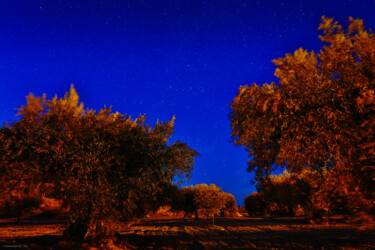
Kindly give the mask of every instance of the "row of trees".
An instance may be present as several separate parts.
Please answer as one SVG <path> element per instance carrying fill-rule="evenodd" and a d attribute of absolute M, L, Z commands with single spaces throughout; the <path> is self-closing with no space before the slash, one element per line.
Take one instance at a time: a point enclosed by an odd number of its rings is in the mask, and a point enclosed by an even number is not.
<path fill-rule="evenodd" d="M 251 198 L 263 196 L 266 201 L 268 189 L 278 192 L 276 182 L 268 177 L 278 168 L 283 168 L 294 174 L 290 181 L 302 180 L 308 183 L 309 190 L 314 192 L 314 205 L 316 209 L 332 210 L 328 200 L 339 204 L 343 199 L 347 210 L 356 213 L 360 212 L 375 215 L 375 82 L 375 37 L 373 33 L 364 29 L 362 20 L 350 18 L 350 24 L 346 32 L 334 19 L 323 17 L 319 29 L 323 31 L 323 35 L 319 37 L 325 44 L 319 53 L 309 52 L 301 48 L 290 54 L 273 61 L 277 67 L 275 74 L 279 79 L 279 84 L 274 82 L 260 86 L 256 85 L 239 87 L 239 92 L 230 105 L 231 109 L 230 116 L 233 142 L 238 145 L 245 147 L 249 154 L 248 171 L 255 172 L 256 183 L 261 187 L 261 192 Z M 290 194 L 299 186 L 291 183 L 282 189 L 292 188 Z M 283 195 L 284 201 L 278 200 L 279 206 L 284 206 L 283 202 L 289 197 Z M 319 178 L 302 178 L 305 173 Z M 286 208 L 286 212 L 290 212 L 290 208 Z"/>
<path fill-rule="evenodd" d="M 236 200 L 232 194 L 224 192 L 221 188 L 213 184 L 199 184 L 192 186 L 179 188 L 176 184 L 164 183 L 151 199 L 146 200 L 137 206 L 137 217 L 156 212 L 162 207 L 169 207 L 169 211 L 175 213 L 184 212 L 184 218 L 190 217 L 194 214 L 196 220 L 201 215 L 208 216 L 212 216 L 213 222 L 215 216 L 237 216 L 237 211 Z M 26 193 L 19 190 L 12 190 L 0 201 L 0 216 L 16 216 L 19 224 L 22 215 L 43 214 L 63 217 L 70 213 L 69 207 L 63 207 L 60 200 L 44 197 L 40 192 L 32 191 Z"/>
<path fill-rule="evenodd" d="M 173 133 L 173 118 L 170 122 L 156 123 L 153 128 L 145 123 L 145 115 L 133 120 L 128 116 L 112 112 L 110 108 L 105 108 L 97 112 L 93 110 L 85 110 L 73 86 L 63 99 L 55 97 L 49 101 L 45 96 L 36 97 L 31 94 L 27 97 L 27 104 L 19 109 L 20 119 L 10 125 L 6 124 L 0 129 L 0 168 L 0 184 L 3 191 L 0 195 L 0 212 L 11 213 L 17 216 L 19 222 L 22 212 L 39 208 L 46 199 L 52 198 L 61 203 L 61 208 L 69 213 L 69 224 L 64 233 L 66 239 L 79 240 L 105 236 L 114 233 L 109 226 L 117 221 L 125 221 L 144 216 L 149 212 L 155 212 L 160 206 L 169 205 L 173 211 L 184 211 L 186 216 L 193 214 L 197 215 L 204 213 L 214 216 L 220 213 L 234 214 L 236 210 L 236 202 L 234 196 L 213 185 L 200 184 L 195 186 L 179 189 L 177 185 L 172 185 L 172 180 L 176 178 L 181 182 L 188 179 L 194 164 L 194 157 L 199 154 L 181 142 L 167 143 Z"/>
<path fill-rule="evenodd" d="M 185 217 L 195 213 L 195 219 L 199 219 L 199 213 L 204 213 L 212 216 L 212 222 L 214 225 L 214 216 L 220 214 L 222 217 L 226 214 L 233 215 L 237 212 L 236 201 L 233 195 L 229 193 L 224 192 L 221 188 L 213 184 L 208 185 L 206 184 L 197 184 L 196 186 L 184 187 L 176 192 L 171 197 L 171 203 L 170 203 L 172 211 L 185 211 Z"/>
<path fill-rule="evenodd" d="M 318 174 L 316 171 L 305 170 L 298 174 L 290 174 L 287 170 L 279 175 L 271 175 L 258 186 L 258 192 L 255 192 L 245 198 L 245 207 L 248 213 L 252 216 L 262 216 L 266 215 L 277 216 L 298 216 L 302 215 L 309 216 L 313 218 L 318 218 L 324 215 L 352 214 L 354 209 L 350 206 L 353 198 L 342 194 L 332 185 L 329 186 L 327 183 L 323 190 L 320 185 L 325 181 L 329 181 L 331 177 L 327 171 Z"/>
<path fill-rule="evenodd" d="M 246 201 L 250 210 L 263 205 L 264 211 L 255 209 L 253 213 L 292 214 L 299 210 L 314 212 L 323 210 L 329 213 L 345 211 L 349 213 L 364 212 L 375 215 L 375 65 L 375 38 L 373 32 L 365 30 L 361 20 L 350 19 L 350 24 L 347 31 L 331 19 L 323 17 L 320 27 L 324 34 L 319 38 L 326 44 L 318 54 L 301 49 L 274 61 L 277 67 L 275 74 L 279 79 L 279 84 L 243 86 L 231 104 L 230 116 L 233 142 L 247 149 L 250 157 L 248 171 L 254 171 L 259 193 L 250 196 Z M 181 181 L 189 179 L 197 152 L 181 142 L 168 143 L 173 133 L 173 121 L 157 123 L 153 126 L 147 125 L 145 115 L 133 120 L 130 116 L 112 112 L 110 107 L 97 112 L 84 108 L 73 86 L 70 90 L 63 98 L 34 97 L 31 93 L 27 98 L 27 104 L 19 109 L 20 120 L 0 127 L 0 201 L 4 203 L 12 192 L 21 193 L 26 197 L 36 192 L 43 196 L 59 199 L 70 212 L 69 225 L 65 232 L 66 238 L 79 239 L 94 237 L 99 233 L 108 232 L 111 221 L 124 221 L 143 215 L 166 201 L 166 193 L 174 191 L 170 187 L 174 177 Z M 223 192 L 216 186 L 203 184 L 178 190 L 169 198 L 173 209 L 197 214 L 202 210 L 214 215 L 221 211 L 235 209 L 234 197 Z M 281 167 L 290 171 L 280 176 L 271 176 L 272 172 Z"/>
<path fill-rule="evenodd" d="M 173 133 L 174 120 L 156 123 L 153 127 L 147 125 L 145 115 L 133 120 L 128 116 L 118 113 L 113 113 L 110 108 L 105 108 L 97 112 L 84 108 L 73 86 L 63 98 L 47 99 L 45 95 L 37 98 L 31 94 L 27 97 L 27 105 L 20 108 L 18 114 L 21 118 L 11 124 L 5 124 L 0 130 L 0 180 L 2 201 L 6 200 L 11 191 L 18 191 L 26 195 L 31 192 L 38 192 L 43 196 L 55 198 L 62 201 L 63 205 L 69 209 L 70 223 L 64 234 L 66 238 L 77 239 L 96 237 L 104 232 L 111 233 L 109 227 L 110 221 L 124 221 L 146 214 L 145 204 L 155 199 L 165 185 L 171 183 L 175 177 L 181 181 L 189 178 L 197 152 L 181 142 L 168 143 Z"/>

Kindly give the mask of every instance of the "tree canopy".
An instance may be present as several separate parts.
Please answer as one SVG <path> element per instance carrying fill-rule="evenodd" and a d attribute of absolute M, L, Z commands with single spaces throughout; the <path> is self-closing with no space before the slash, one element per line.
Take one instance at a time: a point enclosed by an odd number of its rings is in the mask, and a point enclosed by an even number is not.
<path fill-rule="evenodd" d="M 219 187 L 214 184 L 206 185 L 208 184 L 198 184 L 194 186 L 184 187 L 179 190 L 175 190 L 173 197 L 171 201 L 171 207 L 172 211 L 184 211 L 186 216 L 195 213 L 195 218 L 198 219 L 199 217 L 199 212 L 201 212 L 212 216 L 214 224 L 214 216 L 220 212 L 221 212 L 223 217 L 225 213 L 233 215 L 237 212 L 236 201 L 233 195 L 225 192 Z"/>
<path fill-rule="evenodd" d="M 73 85 L 63 98 L 47 99 L 45 95 L 37 98 L 31 94 L 27 97 L 27 104 L 19 109 L 20 119 L 9 125 L 5 124 L 0 130 L 0 180 L 10 188 L 28 190 L 37 189 L 41 192 L 61 200 L 70 210 L 70 220 L 72 225 L 82 224 L 87 226 L 86 231 L 93 225 L 94 229 L 105 220 L 128 220 L 143 213 L 142 204 L 153 199 L 165 183 L 171 183 L 175 177 L 181 181 L 189 178 L 197 152 L 181 142 L 168 143 L 174 131 L 174 118 L 167 122 L 158 122 L 152 127 L 146 124 L 146 118 L 143 114 L 133 120 L 129 116 L 113 112 L 106 107 L 98 112 L 84 108 Z"/>
<path fill-rule="evenodd" d="M 322 17 L 322 22 L 318 29 L 324 32 L 319 37 L 325 44 L 319 53 L 309 52 L 301 48 L 283 58 L 272 60 L 276 67 L 275 76 L 279 78 L 279 83 L 239 87 L 239 92 L 230 105 L 231 109 L 229 117 L 231 121 L 232 138 L 236 145 L 241 145 L 245 147 L 250 157 L 248 171 L 255 171 L 256 181 L 261 182 L 273 171 L 281 166 L 294 173 L 299 173 L 306 169 L 313 170 L 318 172 L 327 171 L 324 179 L 343 194 L 353 197 L 366 207 L 374 207 L 375 182 L 375 145 L 374 141 L 375 113 L 374 97 L 375 85 L 375 37 L 371 30 L 365 31 L 362 20 L 351 18 L 347 31 L 331 18 Z"/>

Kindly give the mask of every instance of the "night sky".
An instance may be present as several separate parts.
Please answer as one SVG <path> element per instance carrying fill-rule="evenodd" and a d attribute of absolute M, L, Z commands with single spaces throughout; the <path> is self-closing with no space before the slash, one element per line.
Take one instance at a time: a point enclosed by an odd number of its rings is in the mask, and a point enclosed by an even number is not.
<path fill-rule="evenodd" d="M 100 109 L 105 105 L 112 105 L 114 111 L 129 114 L 133 117 L 146 113 L 149 124 L 169 119 L 176 115 L 175 133 L 171 140 L 180 140 L 197 150 L 201 157 L 197 158 L 191 181 L 186 185 L 201 183 L 214 183 L 235 196 L 239 204 L 243 204 L 244 197 L 254 191 L 255 187 L 249 184 L 253 175 L 246 172 L 248 156 L 245 150 L 230 143 L 230 123 L 228 119 L 229 107 L 240 86 L 255 82 L 259 84 L 278 80 L 273 76 L 275 68 L 271 61 L 299 48 L 318 51 L 323 45 L 318 39 L 319 33 L 317 29 L 323 15 L 334 18 L 346 27 L 350 16 L 363 19 L 366 28 L 375 29 L 375 2 L 371 0 L 293 1 L 245 1 L 241 0 L 215 1 L 196 1 L 188 0 L 154 1 L 66 0 L 62 1 L 10 0 L 0 2 L 0 122 L 15 120 L 16 108 L 25 103 L 25 97 L 30 92 L 40 96 L 45 92 L 50 99 L 57 93 L 60 98 L 74 84 L 86 108 Z"/>

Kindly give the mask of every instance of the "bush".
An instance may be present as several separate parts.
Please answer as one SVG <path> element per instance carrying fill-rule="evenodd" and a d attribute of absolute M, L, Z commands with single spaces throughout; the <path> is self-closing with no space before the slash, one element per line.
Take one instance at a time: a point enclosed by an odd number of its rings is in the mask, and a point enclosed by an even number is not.
<path fill-rule="evenodd" d="M 246 196 L 244 203 L 245 203 L 245 208 L 247 212 L 250 216 L 264 216 L 266 212 L 266 206 L 267 206 L 261 194 L 257 192 L 254 192 L 250 195 Z"/>

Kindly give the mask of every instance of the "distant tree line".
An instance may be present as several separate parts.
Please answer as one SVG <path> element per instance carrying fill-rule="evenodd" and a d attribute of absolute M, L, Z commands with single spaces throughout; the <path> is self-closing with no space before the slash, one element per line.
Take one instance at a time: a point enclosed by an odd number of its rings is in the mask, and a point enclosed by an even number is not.
<path fill-rule="evenodd" d="M 216 215 L 223 216 L 227 215 L 232 216 L 236 215 L 237 209 L 237 204 L 235 199 L 233 195 L 229 193 L 224 192 L 221 188 L 213 184 L 208 185 L 206 184 L 197 184 L 197 185 L 188 187 L 184 187 L 181 189 L 176 189 L 173 195 L 170 195 L 171 199 L 170 203 L 172 211 L 183 211 L 185 214 L 185 218 L 193 214 L 194 214 L 196 219 L 199 219 L 199 214 L 204 214 L 208 215 L 212 217 L 212 222 L 214 225 L 214 218 Z"/>

